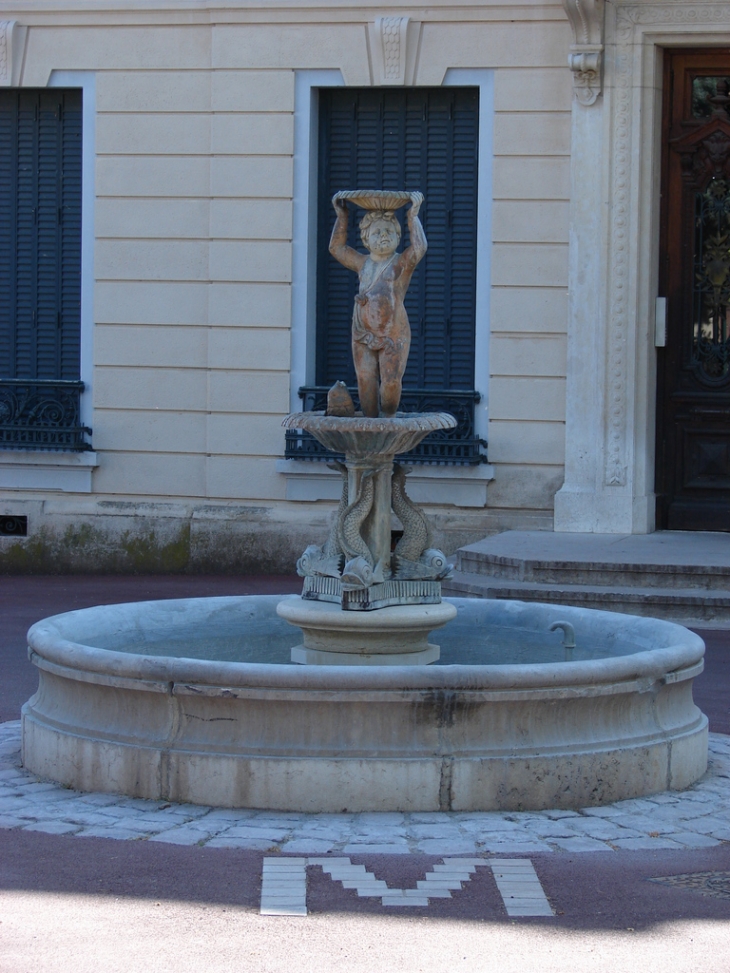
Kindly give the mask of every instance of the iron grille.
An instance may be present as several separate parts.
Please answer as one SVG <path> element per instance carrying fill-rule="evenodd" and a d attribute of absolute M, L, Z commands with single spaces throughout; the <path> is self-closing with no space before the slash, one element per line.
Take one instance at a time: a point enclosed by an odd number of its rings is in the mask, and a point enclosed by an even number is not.
<path fill-rule="evenodd" d="M 475 406 L 481 399 L 480 392 L 425 389 L 403 390 L 401 402 L 401 411 L 414 413 L 435 412 L 449 412 L 457 419 L 457 428 L 432 432 L 413 450 L 401 457 L 411 463 L 445 465 L 475 465 L 487 462 L 487 455 L 481 451 L 487 447 L 487 442 L 475 435 Z M 285 453 L 286 459 L 307 460 L 318 460 L 331 459 L 338 455 L 326 449 L 310 433 L 299 430 L 287 430 Z M 323 411 L 326 407 L 328 388 L 323 386 L 309 386 L 299 388 L 299 395 L 303 402 L 303 411 Z M 359 404 L 356 388 L 349 388 L 357 409 Z"/>
<path fill-rule="evenodd" d="M 85 387 L 83 381 L 0 379 L 0 448 L 69 451 L 87 451 L 93 448 L 84 435 L 91 435 L 92 430 L 80 424 L 80 396 Z"/>

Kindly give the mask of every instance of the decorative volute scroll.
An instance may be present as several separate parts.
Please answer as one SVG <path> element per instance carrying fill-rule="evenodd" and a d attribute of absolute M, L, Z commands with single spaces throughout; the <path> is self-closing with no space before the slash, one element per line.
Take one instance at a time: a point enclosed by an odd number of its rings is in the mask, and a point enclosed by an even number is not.
<path fill-rule="evenodd" d="M 575 42 L 571 45 L 568 61 L 570 69 L 573 73 L 574 91 L 577 99 L 582 105 L 589 106 L 595 103 L 601 91 L 601 79 L 604 21 L 604 0 L 562 0 L 572 28 Z"/>
<path fill-rule="evenodd" d="M 0 86 L 4 87 L 13 86 L 18 86 L 20 79 L 20 72 L 22 61 L 22 55 L 27 28 L 14 21 L 0 21 Z"/>
<path fill-rule="evenodd" d="M 370 45 L 373 74 L 373 84 L 379 86 L 386 85 L 401 86 L 414 84 L 415 64 L 421 23 L 413 21 L 408 16 L 381 16 L 370 24 Z"/>

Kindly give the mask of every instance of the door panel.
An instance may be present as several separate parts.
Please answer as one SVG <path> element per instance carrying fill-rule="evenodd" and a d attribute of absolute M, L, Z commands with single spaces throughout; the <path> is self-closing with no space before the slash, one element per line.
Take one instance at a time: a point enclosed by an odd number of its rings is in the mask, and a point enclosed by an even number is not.
<path fill-rule="evenodd" d="M 666 52 L 665 58 L 660 293 L 667 296 L 667 347 L 658 351 L 657 453 L 657 523 L 660 528 L 696 530 L 730 530 L 730 51 Z"/>

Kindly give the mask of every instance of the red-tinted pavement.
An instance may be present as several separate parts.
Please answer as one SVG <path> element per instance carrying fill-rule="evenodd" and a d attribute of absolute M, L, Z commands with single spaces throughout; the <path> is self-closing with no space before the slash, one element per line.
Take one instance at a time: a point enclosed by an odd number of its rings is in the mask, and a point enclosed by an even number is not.
<path fill-rule="evenodd" d="M 262 852 L 180 846 L 153 842 L 82 838 L 0 829 L 0 973 L 174 973 L 310 973 L 367 973 L 371 971 L 523 973 L 623 973 L 730 973 L 730 843 L 704 850 L 573 854 L 556 852 L 529 856 L 556 914 L 551 918 L 507 918 L 490 869 L 480 869 L 452 899 L 434 899 L 427 908 L 394 909 L 331 880 L 317 867 L 309 867 L 306 919 L 258 916 Z M 21 705 L 36 688 L 35 670 L 26 659 L 25 632 L 40 617 L 95 604 L 164 598 L 296 592 L 301 584 L 296 577 L 63 577 L 0 577 L 0 720 L 18 719 Z M 705 674 L 696 681 L 695 697 L 716 732 L 730 733 L 730 632 L 702 631 L 708 647 Z M 419 855 L 351 856 L 393 887 L 410 888 L 438 858 Z M 683 883 L 649 881 L 689 873 L 699 875 L 692 890 Z"/>
<path fill-rule="evenodd" d="M 0 722 L 19 719 L 21 706 L 37 689 L 36 671 L 27 658 L 26 634 L 29 627 L 38 620 L 55 614 L 96 605 L 163 599 L 264 594 L 300 593 L 302 581 L 296 575 L 288 576 L 87 576 L 82 575 L 13 577 L 0 575 Z"/>

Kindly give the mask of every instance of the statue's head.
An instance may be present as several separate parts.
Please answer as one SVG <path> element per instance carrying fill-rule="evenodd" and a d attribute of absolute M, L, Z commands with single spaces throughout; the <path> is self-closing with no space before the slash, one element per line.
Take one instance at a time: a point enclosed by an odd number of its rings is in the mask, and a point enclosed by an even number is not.
<path fill-rule="evenodd" d="M 384 210 L 373 210 L 367 212 L 359 224 L 361 239 L 365 247 L 373 253 L 384 256 L 394 253 L 400 241 L 401 235 L 401 227 L 399 222 L 392 211 Z"/>

